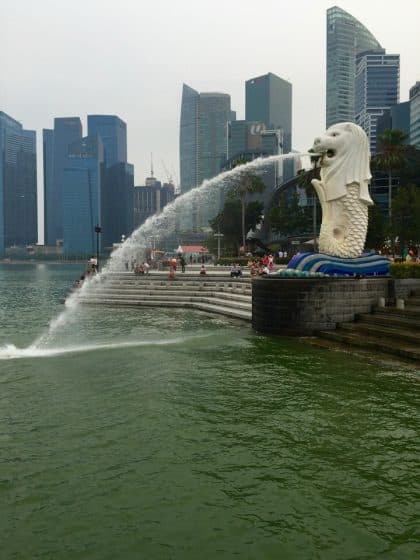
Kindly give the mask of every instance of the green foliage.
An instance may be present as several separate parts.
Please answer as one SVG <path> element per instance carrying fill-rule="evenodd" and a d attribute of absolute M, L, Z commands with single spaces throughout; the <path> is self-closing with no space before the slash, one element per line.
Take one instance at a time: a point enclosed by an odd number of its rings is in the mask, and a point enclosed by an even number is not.
<path fill-rule="evenodd" d="M 210 225 L 214 233 L 222 233 L 224 236 L 221 243 L 225 250 L 232 254 L 237 253 L 240 245 L 242 244 L 242 205 L 240 200 L 227 199 L 222 210 L 214 219 L 210 221 Z M 257 225 L 261 223 L 263 212 L 263 204 L 258 201 L 253 201 L 245 204 L 244 220 L 246 233 L 251 229 L 255 229 Z M 208 243 L 214 253 L 214 247 L 217 247 L 217 241 L 212 235 L 213 239 Z M 213 240 L 216 241 L 215 246 Z"/>
<path fill-rule="evenodd" d="M 416 278 L 420 279 L 420 263 L 391 263 L 390 268 L 390 274 L 393 278 L 404 279 L 409 279 Z"/>
<path fill-rule="evenodd" d="M 297 235 L 310 232 L 312 229 L 312 208 L 307 206 L 299 206 L 299 198 L 296 193 L 289 202 L 286 200 L 286 196 L 283 194 L 280 199 L 279 206 L 271 208 L 269 216 L 269 221 L 272 231 L 285 235 Z"/>
<path fill-rule="evenodd" d="M 369 216 L 368 228 L 366 242 L 365 247 L 369 249 L 378 249 L 383 246 L 384 242 L 388 235 L 388 231 L 387 222 L 382 213 L 380 209 L 377 205 L 373 205 L 368 208 Z"/>
<path fill-rule="evenodd" d="M 400 187 L 396 196 L 393 201 L 392 206 L 391 233 L 393 238 L 399 237 L 401 246 L 407 244 L 420 244 L 420 186 L 410 185 L 406 187 Z"/>
<path fill-rule="evenodd" d="M 395 129 L 383 131 L 384 133 L 378 137 L 378 153 L 372 160 L 372 165 L 374 169 L 390 173 L 393 171 L 403 168 L 406 162 L 407 145 L 406 142 L 408 138 L 407 134 L 401 130 Z"/>

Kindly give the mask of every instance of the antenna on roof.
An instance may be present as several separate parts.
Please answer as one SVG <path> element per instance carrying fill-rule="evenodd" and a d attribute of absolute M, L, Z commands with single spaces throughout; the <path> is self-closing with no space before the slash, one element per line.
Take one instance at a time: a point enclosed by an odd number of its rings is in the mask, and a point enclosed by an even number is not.
<path fill-rule="evenodd" d="M 154 177 L 153 170 L 153 154 L 151 151 L 151 177 Z"/>

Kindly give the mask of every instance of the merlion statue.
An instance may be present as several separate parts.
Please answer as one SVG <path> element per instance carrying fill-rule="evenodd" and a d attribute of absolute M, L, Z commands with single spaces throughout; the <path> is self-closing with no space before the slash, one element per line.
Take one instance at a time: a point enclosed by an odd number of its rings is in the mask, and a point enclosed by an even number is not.
<path fill-rule="evenodd" d="M 368 186 L 371 176 L 369 163 L 370 155 L 368 139 L 362 128 L 352 123 L 339 123 L 328 128 L 324 135 L 314 139 L 313 151 L 320 155 L 321 180 L 312 180 L 312 184 L 317 192 L 322 208 L 322 220 L 319 239 L 319 251 L 334 256 L 348 258 L 357 258 L 363 253 L 366 238 L 368 222 L 368 206 L 374 205 L 369 193 Z"/>

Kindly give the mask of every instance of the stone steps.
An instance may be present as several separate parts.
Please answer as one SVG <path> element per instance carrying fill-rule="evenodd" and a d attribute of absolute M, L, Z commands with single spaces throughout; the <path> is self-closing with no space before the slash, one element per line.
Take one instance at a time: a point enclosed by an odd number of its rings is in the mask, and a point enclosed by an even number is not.
<path fill-rule="evenodd" d="M 416 304 L 417 296 L 406 298 L 404 310 L 395 307 L 375 308 L 372 314 L 361 314 L 357 316 L 356 322 L 348 323 L 340 323 L 335 331 L 319 331 L 318 336 L 324 339 L 369 350 L 373 350 L 412 360 L 420 361 L 420 308 Z"/>
<path fill-rule="evenodd" d="M 233 305 L 229 305 L 230 301 L 219 297 L 215 294 L 206 297 L 199 294 L 192 294 L 188 296 L 176 294 L 175 297 L 166 295 L 154 294 L 133 295 L 122 293 L 102 293 L 97 295 L 93 294 L 88 298 L 79 298 L 82 303 L 88 304 L 93 300 L 97 301 L 104 300 L 117 302 L 129 302 L 138 303 L 142 302 L 149 303 L 155 303 L 159 301 L 164 305 L 168 303 L 175 302 L 180 304 L 193 302 L 214 304 L 220 306 L 224 306 L 228 308 L 240 309 L 252 311 L 252 304 L 250 298 L 248 302 L 234 300 Z"/>
<path fill-rule="evenodd" d="M 402 340 L 410 343 L 417 344 L 420 350 L 420 331 L 401 330 L 399 327 L 395 327 L 394 324 L 385 326 L 381 325 L 374 325 L 363 322 L 358 322 L 354 323 L 342 323 L 339 328 L 341 331 L 345 331 L 351 333 L 365 333 L 369 336 L 396 339 Z"/>
<path fill-rule="evenodd" d="M 227 293 L 214 290 L 196 291 L 186 290 L 182 291 L 172 290 L 164 290 L 144 289 L 140 290 L 130 289 L 123 289 L 123 295 L 120 289 L 114 289 L 104 288 L 96 292 L 92 292 L 92 297 L 108 297 L 125 295 L 123 297 L 144 298 L 149 297 L 171 299 L 194 296 L 195 297 L 217 297 L 222 300 L 224 300 L 241 303 L 242 302 L 251 304 L 251 294 L 233 293 Z"/>
<path fill-rule="evenodd" d="M 92 298 L 85 302 L 91 305 L 122 306 L 135 307 L 154 307 L 177 308 L 188 308 L 213 313 L 221 314 L 228 317 L 244 320 L 250 322 L 252 318 L 252 312 L 247 310 L 215 305 L 210 303 L 195 301 L 184 302 L 172 301 L 164 302 L 160 299 L 154 300 L 128 300 L 121 299 L 121 300 L 101 298 Z"/>
<path fill-rule="evenodd" d="M 409 329 L 420 330 L 420 322 L 414 319 L 385 313 L 380 313 L 376 312 L 373 314 L 362 314 L 358 315 L 357 320 L 361 322 L 366 323 L 378 325 L 389 326 L 392 322 L 393 327 L 400 327 L 405 330 Z"/>
<path fill-rule="evenodd" d="M 418 345 L 414 345 L 399 341 L 397 342 L 393 342 L 388 339 L 384 340 L 383 337 L 364 336 L 362 337 L 357 333 L 352 333 L 339 330 L 333 331 L 322 331 L 317 334 L 322 337 L 322 338 L 343 344 L 376 351 L 413 360 L 420 361 L 420 349 Z"/>
<path fill-rule="evenodd" d="M 225 276 L 219 277 L 203 278 L 179 276 L 173 280 L 168 279 L 167 274 L 138 276 L 128 273 L 105 274 L 101 279 L 101 283 L 88 288 L 79 298 L 80 303 L 90 305 L 168 307 L 188 308 L 215 313 L 248 321 L 252 320 L 252 287 L 250 279 L 230 279 Z"/>

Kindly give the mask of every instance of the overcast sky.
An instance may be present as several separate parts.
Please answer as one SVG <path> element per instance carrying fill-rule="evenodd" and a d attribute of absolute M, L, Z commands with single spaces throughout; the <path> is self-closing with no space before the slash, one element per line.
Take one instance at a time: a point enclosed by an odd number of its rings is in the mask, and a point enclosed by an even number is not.
<path fill-rule="evenodd" d="M 179 182 L 179 120 L 182 82 L 200 91 L 217 91 L 229 93 L 238 118 L 244 118 L 244 81 L 271 71 L 293 84 L 293 148 L 304 151 L 311 146 L 313 137 L 325 128 L 325 78 L 326 10 L 335 3 L 323 0 L 72 0 L 0 0 L 0 109 L 20 121 L 24 127 L 37 130 L 39 172 L 42 165 L 41 137 L 43 128 L 52 128 L 54 116 L 80 116 L 86 133 L 86 114 L 116 114 L 128 123 L 128 160 L 135 165 L 136 184 L 142 184 L 149 173 L 151 151 L 155 162 L 155 175 L 166 181 L 162 161 Z M 388 52 L 401 54 L 401 72 L 400 91 L 401 101 L 408 100 L 408 90 L 420 77 L 420 42 L 419 38 L 420 0 L 400 0 L 396 3 L 379 0 L 342 0 L 337 4 L 357 18 L 370 30 Z"/>

